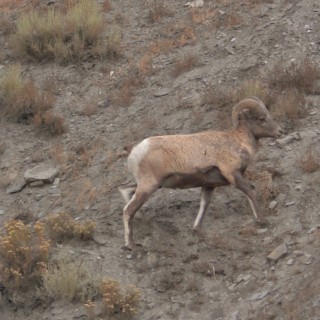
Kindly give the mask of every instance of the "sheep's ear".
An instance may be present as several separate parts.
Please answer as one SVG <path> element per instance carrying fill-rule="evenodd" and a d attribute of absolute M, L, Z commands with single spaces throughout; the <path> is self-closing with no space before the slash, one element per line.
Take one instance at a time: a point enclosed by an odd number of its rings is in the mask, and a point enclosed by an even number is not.
<path fill-rule="evenodd" d="M 238 115 L 238 120 L 247 119 L 249 118 L 250 110 L 248 109 L 244 109 L 240 111 Z"/>

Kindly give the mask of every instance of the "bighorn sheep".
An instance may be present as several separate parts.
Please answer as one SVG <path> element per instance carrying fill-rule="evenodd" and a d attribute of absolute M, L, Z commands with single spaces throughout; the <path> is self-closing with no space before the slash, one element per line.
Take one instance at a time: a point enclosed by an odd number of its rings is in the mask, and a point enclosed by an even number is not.
<path fill-rule="evenodd" d="M 282 133 L 282 129 L 272 118 L 262 101 L 254 96 L 241 101 L 235 105 L 232 111 L 232 120 L 234 128 L 228 131 L 208 131 L 192 134 L 157 136 L 147 138 L 131 148 L 128 158 L 128 168 L 136 180 L 136 184 L 125 184 L 118 189 L 127 203 L 123 211 L 123 218 L 125 234 L 125 248 L 132 249 L 133 241 L 132 221 L 136 212 L 146 201 L 153 192 L 162 187 L 169 188 L 194 188 L 201 187 L 201 197 L 200 208 L 192 229 L 196 230 L 200 228 L 214 188 L 231 184 L 245 193 L 248 199 L 257 222 L 261 223 L 265 222 L 257 203 L 255 193 L 242 175 L 246 169 L 256 149 L 259 138 L 268 137 L 277 137 Z"/>

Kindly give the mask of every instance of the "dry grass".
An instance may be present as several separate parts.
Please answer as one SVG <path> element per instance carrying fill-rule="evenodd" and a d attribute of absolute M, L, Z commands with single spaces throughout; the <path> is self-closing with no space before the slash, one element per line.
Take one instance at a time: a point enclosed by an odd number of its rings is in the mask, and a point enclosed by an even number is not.
<path fill-rule="evenodd" d="M 102 275 L 93 270 L 93 266 L 90 266 L 89 264 L 79 260 L 73 261 L 65 255 L 54 260 L 49 265 L 42 276 L 44 292 L 50 298 L 57 300 L 80 301 L 84 302 L 101 296 L 100 287 L 102 280 Z"/>
<path fill-rule="evenodd" d="M 66 153 L 63 148 L 62 144 L 59 142 L 55 142 L 52 147 L 50 151 L 50 155 L 54 161 L 58 164 L 62 166 L 65 166 L 67 163 L 68 157 Z"/>
<path fill-rule="evenodd" d="M 84 222 L 79 222 L 74 220 L 69 214 L 62 212 L 62 213 L 49 216 L 45 223 L 46 228 L 51 239 L 58 242 L 64 241 L 67 239 L 78 239 L 85 240 L 92 239 L 95 227 L 95 223 L 89 220 Z"/>
<path fill-rule="evenodd" d="M 295 120 L 305 116 L 306 112 L 304 108 L 305 104 L 305 100 L 304 95 L 294 90 L 289 90 L 277 95 L 275 103 L 271 107 L 271 111 L 274 116 L 278 119 L 283 120 Z"/>
<path fill-rule="evenodd" d="M 172 75 L 173 77 L 177 77 L 183 73 L 189 71 L 196 66 L 198 62 L 198 58 L 194 55 L 190 54 L 187 54 L 182 58 L 175 61 L 174 66 L 172 71 Z"/>
<path fill-rule="evenodd" d="M 87 205 L 88 206 L 90 207 L 91 205 L 95 200 L 97 196 L 98 192 L 97 188 L 92 183 L 90 180 L 85 180 L 81 186 L 80 190 L 78 194 L 77 201 L 78 210 L 80 211 L 84 209 Z"/>
<path fill-rule="evenodd" d="M 292 62 L 290 65 L 286 66 L 285 62 L 281 61 L 274 66 L 267 76 L 267 79 L 271 88 L 274 88 L 278 90 L 290 90 L 295 89 L 303 93 L 316 93 L 320 91 L 319 83 L 320 75 L 320 68 L 307 58 L 299 62 Z"/>
<path fill-rule="evenodd" d="M 248 80 L 250 81 L 246 81 L 242 84 L 235 90 L 233 94 L 233 98 L 234 102 L 237 102 L 241 100 L 246 98 L 255 96 L 264 102 L 267 100 L 268 92 L 267 87 L 263 84 L 262 84 L 260 80 Z"/>
<path fill-rule="evenodd" d="M 212 264 L 211 264 L 207 261 L 197 261 L 192 264 L 192 271 L 195 273 L 201 274 L 207 276 L 213 276 L 214 274 L 214 269 Z"/>
<path fill-rule="evenodd" d="M 4 112 L 8 117 L 18 121 L 18 122 L 32 117 L 36 114 L 45 112 L 52 108 L 54 103 L 53 95 L 49 92 L 42 92 L 38 90 L 32 81 L 28 81 L 23 78 L 21 67 L 18 65 L 14 65 L 9 67 L 6 73 L 0 80 L 0 93 L 2 101 L 3 101 L 2 106 Z"/>
<path fill-rule="evenodd" d="M 14 220 L 4 224 L 4 234 L 0 238 L 0 251 L 1 261 L 0 265 L 1 283 L 5 286 L 8 291 L 23 290 L 27 288 L 31 285 L 34 287 L 35 285 L 40 283 L 41 278 L 41 274 L 46 267 L 48 262 L 49 253 L 51 246 L 51 242 L 47 238 L 45 234 L 45 228 L 44 224 L 37 221 L 33 227 L 26 225 L 21 220 Z"/>
<path fill-rule="evenodd" d="M 83 116 L 89 117 L 93 115 L 97 112 L 98 108 L 98 107 L 96 103 L 91 103 L 87 105 L 83 108 L 82 113 Z"/>
<path fill-rule="evenodd" d="M 148 17 L 148 18 L 151 23 L 155 23 L 160 21 L 162 18 L 167 17 L 172 15 L 172 12 L 165 6 L 163 2 L 154 1 L 149 10 Z"/>
<path fill-rule="evenodd" d="M 211 9 L 201 10 L 203 9 L 193 8 L 191 10 L 191 18 L 193 23 L 198 24 L 203 24 L 211 20 L 216 17 L 217 13 L 216 10 Z"/>
<path fill-rule="evenodd" d="M 81 0 L 69 7 L 66 13 L 52 9 L 47 10 L 46 12 L 32 11 L 21 16 L 17 22 L 17 29 L 11 38 L 11 46 L 19 56 L 29 58 L 35 60 L 44 60 L 57 59 L 63 61 L 74 61 L 81 60 L 89 55 L 96 57 L 115 57 L 120 51 L 120 32 L 110 26 L 106 35 L 104 33 L 105 26 L 103 16 L 99 5 L 93 0 Z"/>
<path fill-rule="evenodd" d="M 310 145 L 307 149 L 306 151 L 301 157 L 299 161 L 300 163 L 300 165 L 304 172 L 311 173 L 315 171 L 319 170 L 320 166 L 320 152 L 316 150 L 314 146 Z"/>
<path fill-rule="evenodd" d="M 53 136 L 60 135 L 66 132 L 67 130 L 67 126 L 66 126 L 64 118 L 60 115 L 59 114 L 55 114 L 50 111 L 48 111 L 44 113 L 37 113 L 33 118 L 33 122 L 36 128 L 43 131 L 47 132 L 51 135 Z"/>
<path fill-rule="evenodd" d="M 133 101 L 135 93 L 136 90 L 140 88 L 143 84 L 144 83 L 143 76 L 140 72 L 140 69 L 136 69 L 129 71 L 130 73 L 123 79 L 119 90 L 116 94 L 113 100 L 116 105 L 123 106 L 129 106 Z M 147 72 L 147 69 L 142 69 L 143 67 L 140 68 L 146 72 Z"/>

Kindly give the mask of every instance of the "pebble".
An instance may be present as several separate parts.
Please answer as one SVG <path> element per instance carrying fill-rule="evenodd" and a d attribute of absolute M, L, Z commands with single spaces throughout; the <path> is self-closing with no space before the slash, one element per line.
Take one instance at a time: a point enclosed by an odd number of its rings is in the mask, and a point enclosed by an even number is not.
<path fill-rule="evenodd" d="M 267 257 L 267 259 L 273 261 L 277 261 L 282 257 L 287 254 L 288 251 L 287 248 L 286 244 L 281 244 L 270 253 Z"/>
<path fill-rule="evenodd" d="M 0 215 L 3 215 L 4 214 L 4 210 L 1 209 L 0 211 Z"/>
<path fill-rule="evenodd" d="M 157 97 L 161 97 L 167 95 L 168 95 L 169 91 L 166 89 L 162 89 L 154 93 L 154 96 Z"/>
<path fill-rule="evenodd" d="M 271 201 L 269 205 L 269 209 L 271 210 L 275 209 L 278 204 L 278 202 L 274 200 L 272 201 Z"/>
<path fill-rule="evenodd" d="M 287 264 L 288 265 L 290 266 L 293 265 L 294 261 L 294 259 L 290 258 L 292 259 L 288 259 Z"/>
<path fill-rule="evenodd" d="M 293 201 L 285 203 L 285 205 L 286 207 L 294 205 L 295 203 L 296 202 Z"/>
<path fill-rule="evenodd" d="M 126 255 L 126 259 L 131 260 L 132 259 L 132 255 L 131 254 L 127 254 L 129 255 Z"/>
<path fill-rule="evenodd" d="M 259 300 L 261 300 L 267 296 L 270 292 L 269 290 L 266 290 L 259 292 L 252 295 L 250 299 L 250 301 Z"/>

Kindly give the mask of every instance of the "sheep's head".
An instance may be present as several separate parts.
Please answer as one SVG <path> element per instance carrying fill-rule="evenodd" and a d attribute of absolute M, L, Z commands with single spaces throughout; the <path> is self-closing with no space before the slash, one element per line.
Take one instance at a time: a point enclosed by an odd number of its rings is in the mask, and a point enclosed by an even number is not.
<path fill-rule="evenodd" d="M 247 127 L 257 139 L 265 137 L 276 137 L 280 136 L 283 131 L 281 127 L 273 120 L 267 109 L 261 100 L 255 97 L 250 97 L 252 98 L 245 99 L 239 102 L 233 109 L 232 114 L 232 118 L 233 124 L 235 128 L 241 125 Z"/>

